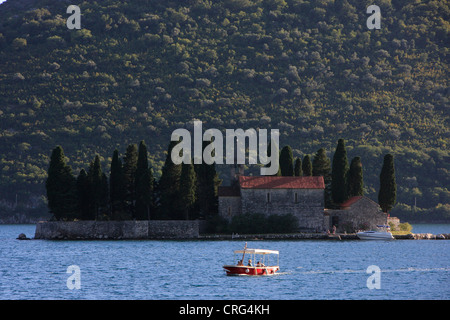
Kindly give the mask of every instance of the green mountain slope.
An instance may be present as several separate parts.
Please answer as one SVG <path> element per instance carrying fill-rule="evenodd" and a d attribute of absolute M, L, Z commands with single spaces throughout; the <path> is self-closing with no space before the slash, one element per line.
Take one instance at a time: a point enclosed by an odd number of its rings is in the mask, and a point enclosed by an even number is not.
<path fill-rule="evenodd" d="M 145 139 L 157 175 L 162 165 L 171 133 L 176 128 L 188 126 L 193 119 L 202 120 L 204 128 L 279 128 L 281 133 L 281 145 L 292 145 L 295 157 L 314 153 L 323 146 L 332 154 L 339 138 L 345 138 L 349 157 L 361 156 L 367 195 L 376 200 L 379 175 L 384 154 L 391 152 L 395 155 L 398 189 L 398 213 L 410 212 L 415 200 L 418 208 L 450 214 L 450 180 L 448 75 L 449 1 L 376 1 L 382 10 L 381 30 L 368 30 L 366 9 L 373 1 L 347 0 L 327 0 L 315 1 L 289 0 L 85 1 L 78 3 L 82 13 L 81 30 L 69 30 L 66 25 L 68 1 L 30 0 L 10 0 L 0 5 L 0 199 L 3 208 L 14 208 L 17 193 L 20 204 L 33 207 L 41 202 L 51 149 L 56 145 L 62 145 L 76 174 L 99 154 L 106 170 L 115 147 L 124 152 L 127 145 Z M 229 169 L 218 166 L 225 180 Z"/>

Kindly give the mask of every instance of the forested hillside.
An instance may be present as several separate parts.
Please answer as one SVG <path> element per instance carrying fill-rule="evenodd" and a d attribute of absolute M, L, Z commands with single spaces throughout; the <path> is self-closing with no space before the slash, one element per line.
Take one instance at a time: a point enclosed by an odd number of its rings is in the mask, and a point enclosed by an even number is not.
<path fill-rule="evenodd" d="M 106 173 L 115 147 L 123 154 L 127 145 L 145 140 L 155 175 L 159 177 L 172 130 L 189 126 L 195 118 L 203 121 L 203 129 L 276 128 L 281 131 L 280 145 L 291 145 L 295 157 L 313 154 L 323 146 L 332 156 L 339 138 L 345 139 L 349 158 L 360 155 L 364 173 L 365 193 L 376 201 L 383 156 L 388 153 L 394 154 L 398 187 L 396 213 L 400 215 L 412 212 L 416 200 L 416 217 L 450 217 L 449 92 L 449 1 L 274 0 L 96 1 L 79 1 L 82 30 L 68 30 L 66 8 L 74 1 L 28 0 L 8 0 L 0 6 L 0 204 L 2 213 L 35 208 L 43 203 L 44 187 L 51 151 L 57 145 L 61 145 L 75 174 L 87 167 L 97 153 Z M 381 30 L 368 30 L 366 7 L 376 3 L 381 9 Z M 229 168 L 218 165 L 217 169 L 226 183 Z M 257 168 L 249 167 L 247 173 L 259 174 Z"/>

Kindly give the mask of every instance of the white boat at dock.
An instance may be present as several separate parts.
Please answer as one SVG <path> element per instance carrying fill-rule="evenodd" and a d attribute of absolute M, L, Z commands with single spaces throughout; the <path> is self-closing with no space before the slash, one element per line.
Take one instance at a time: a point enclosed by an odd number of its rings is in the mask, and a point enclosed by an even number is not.
<path fill-rule="evenodd" d="M 394 240 L 393 234 L 389 231 L 390 229 L 391 228 L 387 225 L 379 225 L 377 226 L 378 230 L 362 231 L 357 233 L 358 238 L 362 240 Z"/>

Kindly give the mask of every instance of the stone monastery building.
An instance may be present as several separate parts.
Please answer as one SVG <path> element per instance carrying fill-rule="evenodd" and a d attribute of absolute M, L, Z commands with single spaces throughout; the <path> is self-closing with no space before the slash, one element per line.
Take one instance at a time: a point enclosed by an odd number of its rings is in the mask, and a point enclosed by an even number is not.
<path fill-rule="evenodd" d="M 230 221 L 234 215 L 257 213 L 268 215 L 275 214 L 292 214 L 298 218 L 299 232 L 321 232 L 332 229 L 335 225 L 338 232 L 351 232 L 363 228 L 373 228 L 378 224 L 387 224 L 387 215 L 382 212 L 378 204 L 366 197 L 354 197 L 342 204 L 340 210 L 329 210 L 324 208 L 324 194 L 325 184 L 322 176 L 307 176 L 297 177 L 275 176 L 247 176 L 236 174 L 231 186 L 225 187 L 219 187 L 218 193 L 219 199 L 219 214 Z"/>

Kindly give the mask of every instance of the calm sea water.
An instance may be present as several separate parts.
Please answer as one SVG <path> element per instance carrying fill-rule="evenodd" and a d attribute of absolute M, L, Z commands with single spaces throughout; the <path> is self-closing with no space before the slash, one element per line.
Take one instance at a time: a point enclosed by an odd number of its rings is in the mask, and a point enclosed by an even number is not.
<path fill-rule="evenodd" d="M 175 300 L 179 299 L 196 300 L 235 300 L 260 299 L 283 300 L 316 299 L 430 299 L 450 300 L 450 240 L 398 240 L 389 242 L 353 241 L 248 241 L 248 247 L 279 250 L 281 273 L 275 276 L 263 277 L 226 277 L 221 265 L 234 262 L 233 250 L 242 248 L 244 243 L 240 241 L 51 241 L 42 240 L 20 241 L 15 239 L 19 233 L 24 233 L 29 237 L 34 237 L 35 225 L 0 225 L 0 300 L 31 299 L 130 299 Z M 379 279 L 380 289 L 369 289 L 366 282 L 371 275 L 365 272 L 370 265 L 377 265 L 381 271 Z M 450 225 L 416 225 L 412 232 L 450 233 Z M 66 282 L 72 274 L 67 272 L 67 268 L 72 265 L 78 266 L 80 271 L 80 289 L 69 289 Z"/>

